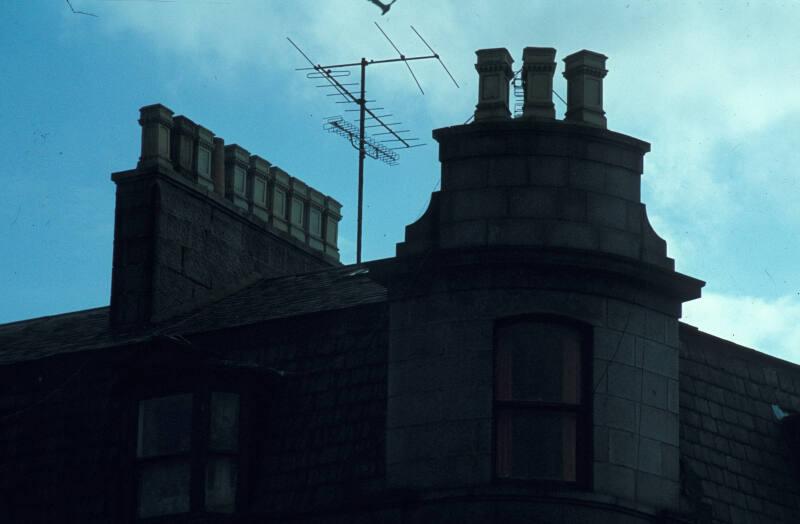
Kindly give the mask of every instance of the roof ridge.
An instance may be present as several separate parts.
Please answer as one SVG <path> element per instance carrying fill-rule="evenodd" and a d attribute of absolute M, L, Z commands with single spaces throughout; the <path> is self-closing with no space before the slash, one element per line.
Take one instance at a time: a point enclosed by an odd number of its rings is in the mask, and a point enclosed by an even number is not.
<path fill-rule="evenodd" d="M 107 310 L 111 307 L 108 305 L 104 306 L 100 306 L 81 310 L 77 310 L 61 313 L 51 315 L 47 315 L 9 322 L 7 323 L 0 323 L 0 329 L 11 326 L 32 322 L 41 321 L 47 319 L 51 319 L 90 312 L 92 311 Z"/>

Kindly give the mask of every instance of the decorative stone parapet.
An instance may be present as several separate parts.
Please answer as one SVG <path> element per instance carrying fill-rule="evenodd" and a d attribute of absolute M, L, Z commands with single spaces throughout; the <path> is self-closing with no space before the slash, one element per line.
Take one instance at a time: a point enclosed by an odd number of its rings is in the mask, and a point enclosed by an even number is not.
<path fill-rule="evenodd" d="M 556 50 L 552 48 L 526 47 L 523 52 L 523 59 L 522 78 L 524 93 L 523 117 L 528 118 L 555 119 L 555 110 L 552 98 L 553 84 L 553 77 L 556 67 L 555 58 Z"/>
<path fill-rule="evenodd" d="M 195 159 L 195 145 L 197 130 L 197 125 L 189 119 L 183 116 L 178 116 L 173 119 L 172 138 L 172 148 L 171 155 L 174 168 L 177 172 L 189 179 L 195 181 L 197 177 L 194 163 Z"/>
<path fill-rule="evenodd" d="M 338 223 L 341 219 L 341 203 L 330 197 L 325 197 L 325 208 L 323 213 L 324 223 L 324 253 L 328 256 L 337 260 L 339 259 L 338 242 Z"/>
<path fill-rule="evenodd" d="M 605 68 L 606 56 L 592 51 L 582 50 L 566 57 L 564 77 L 568 80 L 567 93 L 567 109 L 564 120 L 607 128 L 607 122 L 603 108 L 603 86 L 602 82 L 608 71 Z"/>
<path fill-rule="evenodd" d="M 314 249 L 324 251 L 323 234 L 323 217 L 325 206 L 325 196 L 312 188 L 308 188 L 308 224 L 307 228 L 308 232 L 308 245 Z"/>
<path fill-rule="evenodd" d="M 484 121 L 509 119 L 511 115 L 509 108 L 509 83 L 513 77 L 513 72 L 511 66 L 513 59 L 506 48 L 495 48 L 493 49 L 483 49 L 476 51 L 477 61 L 475 67 L 479 75 L 479 96 L 474 118 L 476 122 Z"/>
<path fill-rule="evenodd" d="M 248 151 L 235 144 L 233 144 L 225 147 L 225 197 L 232 202 L 238 207 L 247 210 L 249 209 L 248 196 L 248 170 L 250 162 L 250 155 Z"/>
<path fill-rule="evenodd" d="M 269 172 L 271 165 L 268 161 L 256 155 L 250 156 L 250 171 L 249 182 L 251 186 L 248 191 L 252 198 L 251 212 L 257 217 L 266 222 L 269 220 Z"/>
<path fill-rule="evenodd" d="M 308 186 L 300 180 L 293 177 L 290 180 L 289 218 L 290 228 L 290 234 L 294 237 L 304 242 L 306 241 L 306 230 L 307 220 L 306 216 L 307 210 L 308 190 Z"/>
<path fill-rule="evenodd" d="M 197 124 L 196 129 L 196 135 L 197 141 L 195 166 L 197 175 L 196 180 L 198 185 L 210 191 L 214 191 L 213 176 L 213 168 L 214 134 L 209 130 Z"/>
<path fill-rule="evenodd" d="M 139 123 L 142 127 L 141 155 L 137 167 L 140 169 L 159 165 L 171 166 L 171 132 L 173 124 L 172 111 L 160 104 L 141 107 Z"/>
<path fill-rule="evenodd" d="M 270 224 L 276 229 L 286 232 L 289 232 L 288 219 L 288 201 L 291 177 L 284 171 L 275 165 L 270 168 L 270 173 L 273 177 L 274 183 L 272 194 L 272 211 Z"/>
<path fill-rule="evenodd" d="M 185 116 L 174 116 L 171 110 L 160 104 L 141 107 L 139 123 L 142 127 L 141 154 L 136 171 L 142 173 L 151 169 L 178 176 L 208 195 L 222 198 L 232 203 L 243 216 L 258 219 L 263 226 L 338 261 L 337 234 L 341 205 L 335 200 L 310 187 L 260 156 L 252 155 L 245 149 L 235 144 L 225 146 L 225 140 Z"/>
<path fill-rule="evenodd" d="M 213 165 L 212 176 L 212 180 L 214 192 L 223 198 L 225 195 L 225 146 L 224 141 L 221 137 L 216 137 L 212 140 L 214 146 L 212 160 Z"/>

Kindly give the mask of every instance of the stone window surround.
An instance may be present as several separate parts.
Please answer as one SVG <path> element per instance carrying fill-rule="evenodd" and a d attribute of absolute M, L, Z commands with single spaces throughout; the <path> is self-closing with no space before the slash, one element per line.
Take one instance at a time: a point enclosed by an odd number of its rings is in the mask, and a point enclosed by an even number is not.
<path fill-rule="evenodd" d="M 510 483 L 540 484 L 546 487 L 557 487 L 587 490 L 591 489 L 592 465 L 592 398 L 593 394 L 591 386 L 592 370 L 592 326 L 571 318 L 559 315 L 534 313 L 496 319 L 494 324 L 494 370 L 493 374 L 495 383 L 493 406 L 493 476 L 496 482 Z M 523 323 L 554 324 L 574 329 L 580 337 L 580 356 L 578 361 L 579 387 L 579 402 L 572 404 L 556 402 L 508 400 L 498 399 L 499 374 L 498 369 L 498 343 L 501 332 L 504 327 Z M 499 414 L 504 410 L 528 410 L 532 413 L 574 413 L 576 418 L 575 439 L 575 481 L 559 480 L 544 478 L 516 478 L 502 476 L 499 472 L 499 455 L 504 452 L 498 449 L 501 444 L 498 431 Z"/>

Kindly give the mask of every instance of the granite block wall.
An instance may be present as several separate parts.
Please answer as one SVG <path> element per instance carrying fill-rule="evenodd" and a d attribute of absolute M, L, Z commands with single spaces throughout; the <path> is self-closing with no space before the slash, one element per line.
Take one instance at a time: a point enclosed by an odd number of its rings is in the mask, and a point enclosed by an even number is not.
<path fill-rule="evenodd" d="M 466 271 L 447 275 L 448 285 L 438 281 L 427 294 L 391 302 L 387 417 L 387 482 L 391 487 L 444 488 L 493 483 L 493 333 L 497 320 L 518 315 L 547 314 L 584 322 L 592 332 L 592 394 L 590 398 L 593 448 L 591 491 L 655 509 L 677 511 L 680 506 L 678 371 L 678 322 L 673 316 L 653 308 L 587 292 L 568 292 L 530 288 L 523 272 L 505 271 L 504 288 L 477 289 L 483 281 Z"/>

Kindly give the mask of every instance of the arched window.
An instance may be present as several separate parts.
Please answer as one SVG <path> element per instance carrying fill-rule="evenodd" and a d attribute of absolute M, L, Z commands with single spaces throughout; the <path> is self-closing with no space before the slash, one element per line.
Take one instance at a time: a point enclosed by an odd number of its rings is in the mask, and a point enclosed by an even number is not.
<path fill-rule="evenodd" d="M 495 472 L 498 479 L 535 480 L 587 485 L 589 473 L 589 449 L 591 444 L 590 397 L 586 380 L 589 375 L 590 350 L 588 332 L 582 325 L 554 317 L 525 317 L 498 322 L 495 331 Z"/>

